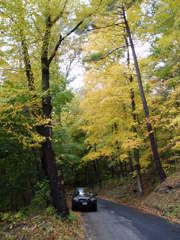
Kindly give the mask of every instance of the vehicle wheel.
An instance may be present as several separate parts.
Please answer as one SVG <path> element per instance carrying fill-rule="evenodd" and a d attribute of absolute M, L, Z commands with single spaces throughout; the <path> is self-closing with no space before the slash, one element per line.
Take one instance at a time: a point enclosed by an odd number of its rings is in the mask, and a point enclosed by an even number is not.
<path fill-rule="evenodd" d="M 97 210 L 97 205 L 96 205 L 93 207 L 93 211 L 96 212 Z"/>
<path fill-rule="evenodd" d="M 72 211 L 76 211 L 77 210 L 75 206 L 74 205 L 73 203 L 72 206 Z"/>

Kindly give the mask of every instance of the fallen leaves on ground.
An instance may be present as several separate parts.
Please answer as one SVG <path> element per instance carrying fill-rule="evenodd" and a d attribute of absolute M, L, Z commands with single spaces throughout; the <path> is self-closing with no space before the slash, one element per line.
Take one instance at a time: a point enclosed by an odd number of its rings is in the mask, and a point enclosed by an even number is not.
<path fill-rule="evenodd" d="M 76 214 L 71 212 L 69 217 L 63 221 L 59 215 L 55 214 L 51 215 L 44 211 L 29 217 L 26 218 L 26 219 L 13 222 L 0 222 L 0 239 L 3 240 L 84 240 L 84 228 L 82 222 L 81 216 L 77 213 Z"/>

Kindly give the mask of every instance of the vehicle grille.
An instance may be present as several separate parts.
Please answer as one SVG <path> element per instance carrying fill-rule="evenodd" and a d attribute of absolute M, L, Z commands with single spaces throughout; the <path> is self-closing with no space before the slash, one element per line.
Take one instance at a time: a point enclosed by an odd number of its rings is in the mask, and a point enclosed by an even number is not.
<path fill-rule="evenodd" d="M 79 199 L 79 202 L 82 203 L 88 203 L 89 202 L 88 199 Z"/>

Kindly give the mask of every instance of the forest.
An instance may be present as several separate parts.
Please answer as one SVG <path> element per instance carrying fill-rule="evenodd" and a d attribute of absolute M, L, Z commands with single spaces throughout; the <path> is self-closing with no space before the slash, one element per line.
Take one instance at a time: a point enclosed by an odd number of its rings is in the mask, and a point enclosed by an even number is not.
<path fill-rule="evenodd" d="M 152 185 L 164 182 L 166 178 L 179 171 L 180 159 L 180 0 L 175 0 L 35 0 L 0 0 L 0 164 L 0 222 L 7 212 L 17 212 L 23 209 L 44 209 L 52 205 L 55 212 L 65 218 L 69 217 L 69 211 L 67 203 L 68 191 L 76 186 L 86 186 L 100 189 L 106 181 L 123 179 L 123 184 L 130 183 L 138 196 L 143 196 L 147 191 L 147 176 Z M 78 72 L 83 72 L 82 80 Z"/>

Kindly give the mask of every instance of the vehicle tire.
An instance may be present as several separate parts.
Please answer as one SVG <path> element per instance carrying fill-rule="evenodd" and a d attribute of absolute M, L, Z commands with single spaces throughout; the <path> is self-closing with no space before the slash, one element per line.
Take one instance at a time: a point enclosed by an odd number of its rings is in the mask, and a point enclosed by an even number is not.
<path fill-rule="evenodd" d="M 77 209 L 74 205 L 73 203 L 72 205 L 72 211 L 76 211 Z"/>
<path fill-rule="evenodd" d="M 97 204 L 93 207 L 93 211 L 96 212 L 97 212 L 98 208 L 97 210 Z"/>

